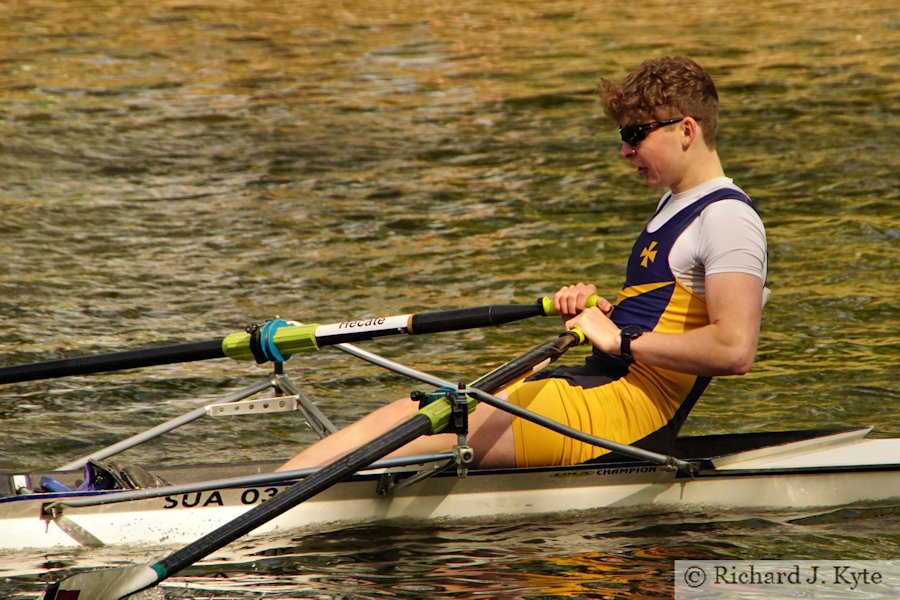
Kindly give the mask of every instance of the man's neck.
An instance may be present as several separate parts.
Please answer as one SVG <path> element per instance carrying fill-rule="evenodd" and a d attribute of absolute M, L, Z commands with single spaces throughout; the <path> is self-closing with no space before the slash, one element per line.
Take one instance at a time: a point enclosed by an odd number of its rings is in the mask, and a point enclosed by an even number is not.
<path fill-rule="evenodd" d="M 689 190 L 710 180 L 719 177 L 723 177 L 725 174 L 717 153 L 714 149 L 710 150 L 705 149 L 699 156 L 695 155 L 689 163 L 682 178 L 675 184 L 671 188 L 672 193 L 676 194 Z"/>

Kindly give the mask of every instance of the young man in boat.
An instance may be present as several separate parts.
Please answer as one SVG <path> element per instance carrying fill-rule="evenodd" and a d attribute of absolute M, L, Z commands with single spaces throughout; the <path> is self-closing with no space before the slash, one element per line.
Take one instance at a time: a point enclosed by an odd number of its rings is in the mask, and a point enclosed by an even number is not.
<path fill-rule="evenodd" d="M 595 285 L 579 283 L 561 288 L 554 296 L 554 305 L 568 328 L 580 328 L 594 348 L 582 367 L 558 367 L 511 386 L 500 394 L 518 405 L 595 436 L 670 454 L 679 428 L 713 376 L 745 374 L 751 367 L 756 352 L 767 263 L 765 229 L 747 195 L 726 178 L 716 150 L 719 99 L 713 81 L 699 65 L 684 57 L 649 60 L 620 82 L 601 81 L 600 94 L 605 113 L 621 128 L 621 156 L 632 164 L 647 186 L 667 190 L 633 248 L 627 266 L 625 283 L 614 304 L 602 299 L 596 307 L 584 309 L 587 298 L 597 292 Z M 469 417 L 469 443 L 475 451 L 477 465 L 484 468 L 575 464 L 597 458 L 606 452 L 481 403 Z M 359 446 L 411 416 L 418 404 L 405 398 L 388 405 L 307 449 L 280 467 L 284 470 L 323 464 Z M 456 442 L 453 433 L 419 438 L 395 454 L 415 454 L 446 450 Z"/>

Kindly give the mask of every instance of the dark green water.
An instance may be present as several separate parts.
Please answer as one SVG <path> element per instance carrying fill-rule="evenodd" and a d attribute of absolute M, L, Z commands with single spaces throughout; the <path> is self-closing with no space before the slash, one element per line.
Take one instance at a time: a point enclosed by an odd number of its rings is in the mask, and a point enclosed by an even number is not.
<path fill-rule="evenodd" d="M 897 145 L 900 37 L 896 10 L 889 1 L 641 2 L 377 2 L 21 0 L 0 5 L 0 330 L 2 366 L 79 354 L 216 338 L 273 316 L 318 323 L 497 302 L 526 302 L 575 280 L 592 280 L 610 297 L 619 286 L 629 244 L 652 208 L 657 192 L 643 188 L 617 153 L 615 129 L 603 121 L 590 91 L 600 77 L 619 77 L 646 57 L 691 54 L 715 76 L 722 101 L 720 149 L 728 174 L 755 198 L 768 229 L 772 298 L 766 308 L 758 360 L 750 376 L 715 382 L 686 424 L 687 434 L 870 423 L 882 437 L 900 433 L 896 281 L 900 240 Z M 792 514 L 589 514 L 522 522 L 443 524 L 426 527 L 363 527 L 295 536 L 237 564 L 200 566 L 171 581 L 221 590 L 203 593 L 166 588 L 171 598 L 671 596 L 671 561 L 677 558 L 896 558 L 900 549 L 897 508 L 867 507 L 835 511 L 815 520 Z M 189 409 L 260 374 L 251 365 L 214 361 L 0 388 L 0 469 L 54 467 Z M 297 417 L 202 421 L 122 455 L 135 463 L 285 457 L 314 438 Z M 558 322 L 543 320 L 488 330 L 381 341 L 366 347 L 446 378 L 472 378 L 558 332 Z M 344 423 L 417 386 L 334 351 L 289 361 L 290 373 L 336 422 Z M 0 597 L 31 598 L 62 570 L 151 557 L 106 551 L 1 555 Z"/>

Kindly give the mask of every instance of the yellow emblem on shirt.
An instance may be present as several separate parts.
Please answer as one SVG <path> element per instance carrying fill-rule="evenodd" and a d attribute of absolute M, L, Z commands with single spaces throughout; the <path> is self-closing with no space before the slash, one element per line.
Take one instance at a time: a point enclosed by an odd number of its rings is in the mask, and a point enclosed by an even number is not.
<path fill-rule="evenodd" d="M 642 267 L 648 267 L 648 262 L 654 262 L 657 254 L 657 250 L 654 250 L 658 243 L 655 241 L 651 241 L 650 245 L 642 250 L 640 255 L 642 259 L 641 264 Z"/>

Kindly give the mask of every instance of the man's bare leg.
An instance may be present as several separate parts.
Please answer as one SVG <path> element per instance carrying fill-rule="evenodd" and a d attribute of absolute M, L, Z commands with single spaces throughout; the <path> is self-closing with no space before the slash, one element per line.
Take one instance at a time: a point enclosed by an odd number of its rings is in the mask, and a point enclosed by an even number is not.
<path fill-rule="evenodd" d="M 326 464 L 370 441 L 408 419 L 419 409 L 417 403 L 405 398 L 393 402 L 380 408 L 343 429 L 313 444 L 279 467 L 279 471 L 312 467 Z M 469 415 L 469 429 L 468 442 L 475 452 L 476 465 L 480 467 L 506 467 L 515 466 L 515 454 L 511 415 L 487 404 L 479 404 L 474 412 Z M 456 434 L 440 434 L 421 437 L 394 452 L 389 456 L 403 456 L 438 452 L 451 448 L 457 441 Z"/>

